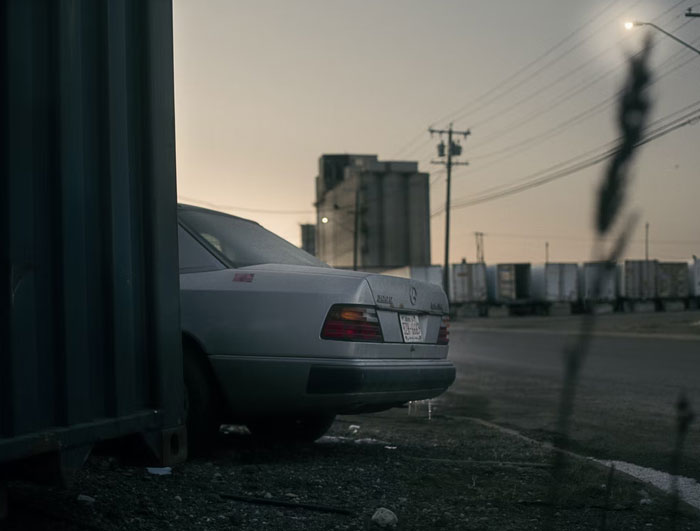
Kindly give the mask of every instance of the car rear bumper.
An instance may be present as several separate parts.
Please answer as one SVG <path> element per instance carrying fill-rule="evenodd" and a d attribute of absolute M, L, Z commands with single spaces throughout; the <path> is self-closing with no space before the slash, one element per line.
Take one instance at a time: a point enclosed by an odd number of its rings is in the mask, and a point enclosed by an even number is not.
<path fill-rule="evenodd" d="M 455 379 L 455 367 L 449 360 L 361 360 L 248 356 L 210 356 L 214 371 L 235 420 L 265 415 L 327 413 L 332 414 L 384 410 L 410 401 L 436 397 L 445 391 Z"/>

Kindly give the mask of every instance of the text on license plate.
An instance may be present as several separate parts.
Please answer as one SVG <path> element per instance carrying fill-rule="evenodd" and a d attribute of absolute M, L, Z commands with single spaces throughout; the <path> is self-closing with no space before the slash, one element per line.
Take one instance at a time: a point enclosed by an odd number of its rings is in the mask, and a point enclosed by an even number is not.
<path fill-rule="evenodd" d="M 422 342 L 422 333 L 418 315 L 409 315 L 399 314 L 404 341 L 405 342 Z"/>

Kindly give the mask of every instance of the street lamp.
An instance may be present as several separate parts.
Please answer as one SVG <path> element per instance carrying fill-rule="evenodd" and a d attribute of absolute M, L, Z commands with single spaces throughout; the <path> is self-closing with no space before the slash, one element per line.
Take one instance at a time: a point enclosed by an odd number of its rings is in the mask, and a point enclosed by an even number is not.
<path fill-rule="evenodd" d="M 661 28 L 655 24 L 650 22 L 630 21 L 625 22 L 624 26 L 628 31 L 638 26 L 650 26 L 661 32 L 672 39 L 695 52 L 695 53 L 700 54 L 700 50 L 696 48 Z"/>
<path fill-rule="evenodd" d="M 321 218 L 321 223 L 326 224 L 329 222 L 329 218 L 325 216 Z"/>

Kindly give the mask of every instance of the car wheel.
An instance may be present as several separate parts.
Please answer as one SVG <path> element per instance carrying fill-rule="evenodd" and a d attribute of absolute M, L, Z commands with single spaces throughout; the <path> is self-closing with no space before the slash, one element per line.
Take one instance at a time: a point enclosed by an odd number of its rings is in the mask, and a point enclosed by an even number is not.
<path fill-rule="evenodd" d="M 276 417 L 261 419 L 249 422 L 247 426 L 253 436 L 260 441 L 270 443 L 310 443 L 322 437 L 330 428 L 336 415 L 316 415 L 293 418 L 285 417 Z"/>
<path fill-rule="evenodd" d="M 185 409 L 185 414 L 188 437 L 188 451 L 193 456 L 200 455 L 210 449 L 218 434 L 220 423 L 219 409 L 215 400 L 216 392 L 216 383 L 209 367 L 203 357 L 184 347 L 183 354 Z"/>

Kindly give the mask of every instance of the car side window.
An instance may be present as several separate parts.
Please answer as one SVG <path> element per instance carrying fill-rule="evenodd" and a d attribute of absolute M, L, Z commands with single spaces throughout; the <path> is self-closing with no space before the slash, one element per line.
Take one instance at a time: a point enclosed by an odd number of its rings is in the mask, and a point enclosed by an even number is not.
<path fill-rule="evenodd" d="M 214 256 L 188 232 L 180 226 L 178 226 L 179 262 L 180 273 L 188 273 L 219 270 L 225 268 L 218 259 Z"/>

